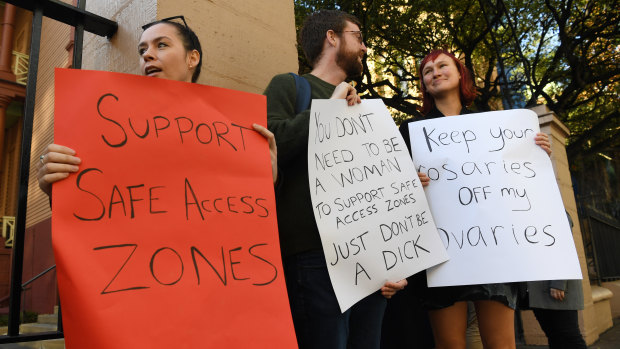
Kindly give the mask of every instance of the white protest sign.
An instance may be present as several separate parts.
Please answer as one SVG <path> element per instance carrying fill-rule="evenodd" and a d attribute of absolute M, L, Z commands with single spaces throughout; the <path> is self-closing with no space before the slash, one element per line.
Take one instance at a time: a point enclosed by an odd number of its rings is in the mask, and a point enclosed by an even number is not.
<path fill-rule="evenodd" d="M 382 287 L 386 281 L 398 281 L 417 272 L 447 260 L 447 253 L 438 235 L 420 182 L 404 142 L 382 100 L 365 100 L 356 106 L 347 106 L 346 100 L 313 100 L 310 118 L 308 159 L 309 181 L 314 212 L 321 237 L 331 281 L 340 306 L 343 312 L 357 302 Z"/>
<path fill-rule="evenodd" d="M 450 261 L 426 271 L 429 286 L 442 286 L 557 279 L 581 279 L 581 273 L 572 235 L 549 157 L 544 150 L 535 144 L 534 138 L 539 129 L 537 114 L 528 110 L 511 110 L 445 117 L 410 123 L 409 127 L 414 164 L 431 178 L 426 194 L 441 237 L 450 255 Z"/>

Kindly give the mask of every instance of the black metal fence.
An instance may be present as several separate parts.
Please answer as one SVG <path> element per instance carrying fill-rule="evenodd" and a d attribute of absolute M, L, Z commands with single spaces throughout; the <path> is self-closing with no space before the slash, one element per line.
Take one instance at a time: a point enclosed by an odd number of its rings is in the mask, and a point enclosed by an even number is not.
<path fill-rule="evenodd" d="M 616 280 L 620 279 L 620 223 L 591 208 L 584 208 L 581 213 L 582 230 L 584 238 L 584 243 L 589 266 L 590 280 L 597 280 L 599 285 L 603 282 Z"/>
<path fill-rule="evenodd" d="M 57 331 L 32 334 L 19 334 L 19 328 L 20 324 L 22 280 L 26 216 L 30 167 L 31 148 L 36 88 L 43 17 L 47 17 L 69 25 L 75 27 L 74 46 L 72 68 L 81 69 L 83 37 L 84 30 L 100 36 L 112 37 L 118 28 L 115 22 L 85 11 L 85 0 L 79 0 L 77 6 L 69 5 L 56 0 L 4 0 L 8 3 L 33 12 L 30 52 L 30 64 L 27 83 L 20 159 L 18 204 L 15 225 L 15 233 L 11 269 L 11 277 L 8 328 L 7 336 L 0 336 L 0 344 L 34 341 L 63 338 L 63 333 L 60 311 Z"/>

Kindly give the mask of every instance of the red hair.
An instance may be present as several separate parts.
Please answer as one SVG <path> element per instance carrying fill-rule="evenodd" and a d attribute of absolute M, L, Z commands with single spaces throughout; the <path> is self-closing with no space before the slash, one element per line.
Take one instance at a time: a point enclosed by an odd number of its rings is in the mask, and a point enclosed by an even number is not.
<path fill-rule="evenodd" d="M 419 71 L 423 101 L 422 114 L 425 115 L 435 107 L 435 103 L 434 99 L 426 90 L 423 79 L 422 68 L 430 61 L 434 61 L 439 55 L 443 54 L 451 58 L 455 64 L 460 75 L 459 89 L 460 91 L 460 99 L 462 106 L 467 107 L 473 102 L 476 96 L 476 88 L 473 81 L 472 75 L 462 62 L 456 58 L 453 54 L 444 49 L 437 49 L 432 51 L 424 58 L 420 64 Z"/>

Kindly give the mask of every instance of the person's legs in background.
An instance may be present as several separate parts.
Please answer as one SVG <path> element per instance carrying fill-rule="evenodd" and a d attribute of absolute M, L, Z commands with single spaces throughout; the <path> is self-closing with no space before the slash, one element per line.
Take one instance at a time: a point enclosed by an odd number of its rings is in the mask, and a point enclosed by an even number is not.
<path fill-rule="evenodd" d="M 557 310 L 533 308 L 533 311 L 546 336 L 547 336 L 550 349 L 586 349 L 587 347 L 579 329 L 578 314 L 578 310 Z"/>
<path fill-rule="evenodd" d="M 482 341 L 480 335 L 479 327 L 475 309 L 473 302 L 467 301 L 467 326 L 466 333 L 467 349 L 483 349 Z"/>

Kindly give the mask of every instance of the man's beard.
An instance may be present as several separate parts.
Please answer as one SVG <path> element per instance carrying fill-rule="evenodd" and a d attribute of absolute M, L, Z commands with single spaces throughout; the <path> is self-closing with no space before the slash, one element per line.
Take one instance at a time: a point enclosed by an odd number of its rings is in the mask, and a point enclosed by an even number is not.
<path fill-rule="evenodd" d="M 345 51 L 344 44 L 337 54 L 336 60 L 336 64 L 344 71 L 349 78 L 361 76 L 363 70 L 363 66 L 359 60 L 359 54 L 355 52 L 349 51 Z"/>

